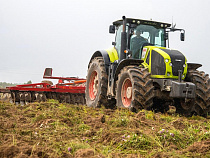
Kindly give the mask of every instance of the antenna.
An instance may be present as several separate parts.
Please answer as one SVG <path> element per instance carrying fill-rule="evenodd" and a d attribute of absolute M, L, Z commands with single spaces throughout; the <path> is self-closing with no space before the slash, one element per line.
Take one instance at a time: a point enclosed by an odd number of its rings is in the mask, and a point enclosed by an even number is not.
<path fill-rule="evenodd" d="M 173 15 L 172 17 L 172 27 L 173 25 Z"/>
<path fill-rule="evenodd" d="M 175 28 L 176 24 L 177 23 L 173 24 L 173 15 L 172 17 L 172 28 Z"/>

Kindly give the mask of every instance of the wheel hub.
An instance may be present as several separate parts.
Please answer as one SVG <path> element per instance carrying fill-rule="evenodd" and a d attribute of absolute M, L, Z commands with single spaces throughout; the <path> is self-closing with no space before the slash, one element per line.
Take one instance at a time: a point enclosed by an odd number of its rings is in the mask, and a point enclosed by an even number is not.
<path fill-rule="evenodd" d="M 98 91 L 98 81 L 99 83 L 98 79 L 98 75 L 96 75 L 94 81 L 93 88 L 93 92 L 95 96 L 96 96 L 96 95 Z"/>
<path fill-rule="evenodd" d="M 129 107 L 131 105 L 132 95 L 132 84 L 130 79 L 128 78 L 126 78 L 123 83 L 122 85 L 121 94 L 122 102 L 125 107 Z"/>
<path fill-rule="evenodd" d="M 98 73 L 95 71 L 93 71 L 90 77 L 89 86 L 89 95 L 91 100 L 95 100 L 95 99 L 97 95 L 99 86 Z"/>
<path fill-rule="evenodd" d="M 129 98 L 130 99 L 132 95 L 132 87 L 128 87 L 127 90 L 126 94 L 127 98 Z"/>

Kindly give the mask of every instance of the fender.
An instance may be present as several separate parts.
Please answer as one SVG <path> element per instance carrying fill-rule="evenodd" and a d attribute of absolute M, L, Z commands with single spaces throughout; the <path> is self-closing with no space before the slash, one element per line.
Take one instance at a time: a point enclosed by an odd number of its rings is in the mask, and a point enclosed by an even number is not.
<path fill-rule="evenodd" d="M 187 63 L 188 68 L 187 66 L 189 72 L 190 69 L 191 70 L 195 70 L 199 68 L 200 67 L 202 67 L 202 64 L 194 63 Z"/>
<path fill-rule="evenodd" d="M 105 67 L 107 75 L 108 75 L 109 70 L 110 60 L 108 53 L 106 50 L 99 50 L 101 51 L 96 51 L 92 56 L 89 62 L 88 67 L 88 69 L 91 61 L 92 60 L 96 57 L 103 57 L 105 63 Z"/>
<path fill-rule="evenodd" d="M 115 73 L 115 77 L 114 78 L 116 82 L 118 75 L 123 67 L 131 65 L 136 65 L 137 66 L 142 65 L 140 64 L 144 62 L 145 61 L 138 59 L 125 59 L 121 61 L 120 62 L 117 67 Z"/>

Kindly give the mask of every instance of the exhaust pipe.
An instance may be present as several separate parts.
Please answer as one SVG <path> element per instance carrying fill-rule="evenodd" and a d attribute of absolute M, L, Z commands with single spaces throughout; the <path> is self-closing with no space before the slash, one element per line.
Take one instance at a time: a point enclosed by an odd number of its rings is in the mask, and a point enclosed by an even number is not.
<path fill-rule="evenodd" d="M 121 33 L 121 46 L 120 57 L 120 61 L 124 59 L 126 59 L 126 53 L 125 53 L 127 46 L 127 41 L 126 26 L 126 17 L 124 16 L 122 17 L 123 21 L 123 29 Z"/>

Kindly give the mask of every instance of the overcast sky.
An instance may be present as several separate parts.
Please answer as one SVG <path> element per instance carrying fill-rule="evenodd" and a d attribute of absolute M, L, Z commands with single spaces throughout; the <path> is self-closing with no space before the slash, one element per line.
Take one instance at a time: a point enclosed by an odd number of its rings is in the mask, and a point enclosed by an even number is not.
<path fill-rule="evenodd" d="M 130 0 L 126 1 L 120 0 L 0 0 L 0 82 L 22 83 L 31 80 L 33 82 L 41 82 L 45 67 L 52 67 L 54 76 L 77 76 L 85 78 L 87 71 L 87 66 L 91 56 L 95 51 L 105 49 L 112 47 L 111 43 L 114 41 L 114 35 L 108 33 L 109 26 L 114 21 L 120 19 L 124 15 L 129 18 L 150 19 L 163 22 L 171 23 L 173 18 L 174 23 L 176 23 L 176 27 L 185 29 L 186 33 L 186 37 L 184 42 L 180 42 L 180 35 L 178 32 L 170 35 L 170 47 L 180 50 L 190 62 L 202 63 L 203 67 L 199 69 L 210 74 L 210 58 L 209 41 L 210 33 L 209 29 L 210 25 L 210 0 Z"/>

